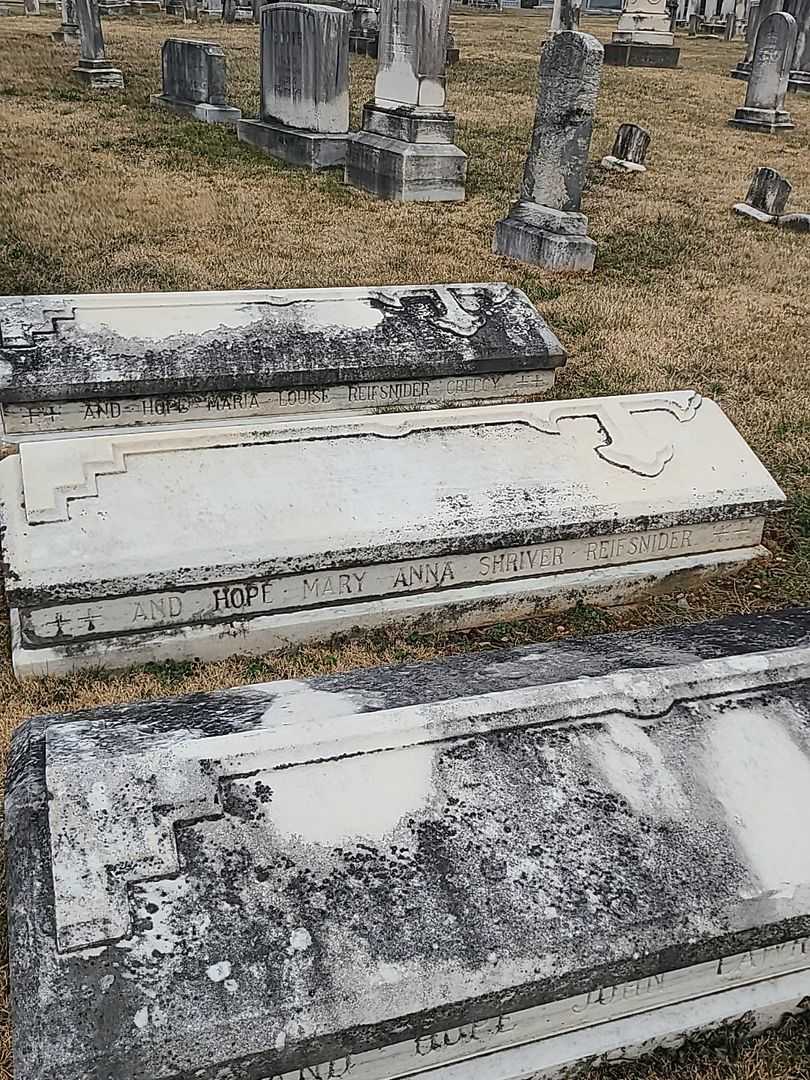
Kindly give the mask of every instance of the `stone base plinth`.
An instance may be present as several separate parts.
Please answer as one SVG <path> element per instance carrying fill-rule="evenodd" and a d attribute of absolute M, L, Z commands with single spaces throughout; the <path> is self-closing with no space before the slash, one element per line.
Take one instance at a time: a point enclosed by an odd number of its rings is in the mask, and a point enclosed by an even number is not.
<path fill-rule="evenodd" d="M 345 177 L 346 183 L 367 191 L 383 199 L 399 201 L 462 201 L 465 197 L 465 186 L 467 162 L 466 154 L 453 144 L 445 142 L 409 142 L 363 130 L 350 141 L 347 152 Z"/>
<path fill-rule="evenodd" d="M 795 126 L 789 113 L 783 110 L 761 109 L 741 107 L 735 111 L 735 117 L 729 120 L 730 125 L 759 132 L 772 133 L 793 129 Z"/>
<path fill-rule="evenodd" d="M 236 131 L 240 141 L 250 144 L 263 153 L 278 160 L 317 171 L 325 168 L 341 166 L 345 162 L 350 138 L 349 133 L 318 133 L 289 127 L 281 124 L 254 120 L 239 120 Z"/>
<path fill-rule="evenodd" d="M 162 9 L 159 0 L 132 0 L 129 6 L 130 11 L 135 14 L 144 15 L 160 14 Z"/>
<path fill-rule="evenodd" d="M 788 86 L 788 91 L 803 93 L 810 93 L 810 72 L 798 71 L 792 71 L 790 75 Z"/>
<path fill-rule="evenodd" d="M 410 143 L 439 144 L 453 144 L 455 137 L 455 115 L 444 110 L 386 108 L 373 102 L 364 104 L 362 118 L 362 132 Z"/>
<path fill-rule="evenodd" d="M 372 58 L 376 59 L 378 54 L 378 35 L 369 36 L 365 35 L 354 35 L 350 34 L 349 41 L 349 52 L 361 55 L 366 55 Z"/>
<path fill-rule="evenodd" d="M 642 164 L 621 159 L 611 155 L 607 155 L 602 159 L 601 164 L 603 168 L 616 171 L 639 172 L 646 172 L 646 166 Z"/>
<path fill-rule="evenodd" d="M 733 78 L 745 81 L 749 79 L 752 67 L 751 62 L 741 61 L 731 70 L 730 75 Z"/>
<path fill-rule="evenodd" d="M 611 66 L 661 68 L 678 68 L 680 49 L 674 46 L 641 44 L 616 42 L 605 43 L 604 50 L 604 64 Z"/>
<path fill-rule="evenodd" d="M 73 74 L 87 85 L 94 89 L 124 89 L 123 73 L 105 61 L 88 61 L 80 60 L 79 65 L 73 69 Z"/>
<path fill-rule="evenodd" d="M 80 45 L 80 38 L 77 26 L 74 28 L 61 27 L 51 33 L 51 41 L 57 44 L 68 45 Z"/>
<path fill-rule="evenodd" d="M 235 125 L 241 118 L 241 110 L 225 105 L 218 105 L 207 103 L 198 103 L 179 100 L 166 95 L 151 95 L 150 104 L 154 107 L 165 108 L 178 114 L 212 124 Z"/>
<path fill-rule="evenodd" d="M 733 212 L 738 215 L 748 217 L 760 223 L 775 223 L 777 219 L 775 215 L 772 215 L 747 203 L 738 203 L 733 205 Z"/>
<path fill-rule="evenodd" d="M 446 50 L 446 65 L 452 65 L 460 61 L 460 52 L 459 48 L 453 47 Z"/>
<path fill-rule="evenodd" d="M 583 214 L 558 211 L 528 202 L 519 202 L 512 207 L 508 216 L 497 223 L 493 240 L 493 253 L 558 272 L 589 272 L 593 270 L 597 245 L 587 234 L 587 219 Z"/>

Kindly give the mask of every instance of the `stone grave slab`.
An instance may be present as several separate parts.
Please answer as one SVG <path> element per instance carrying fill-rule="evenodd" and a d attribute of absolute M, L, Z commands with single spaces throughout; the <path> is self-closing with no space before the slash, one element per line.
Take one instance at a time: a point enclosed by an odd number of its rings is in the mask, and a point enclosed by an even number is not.
<path fill-rule="evenodd" d="M 686 589 L 704 577 L 726 573 L 768 553 L 761 545 L 764 515 L 784 502 L 781 490 L 716 404 L 690 391 L 620 397 L 302 421 L 21 441 L 0 463 L 0 505 L 15 668 L 19 676 L 183 658 L 254 654 L 363 627 L 398 624 L 415 631 L 480 625 L 585 603 L 629 603 L 657 592 Z"/>
<path fill-rule="evenodd" d="M 166 108 L 176 113 L 206 122 L 234 125 L 241 117 L 241 111 L 226 104 L 226 62 L 223 48 L 218 43 L 170 38 L 164 41 L 161 48 L 162 76 L 162 93 L 151 97 L 150 101 L 153 106 Z"/>
<path fill-rule="evenodd" d="M 810 952 L 810 619 L 804 610 L 649 633 L 616 635 L 453 658 L 428 664 L 277 683 L 30 720 L 15 733 L 6 795 L 10 952 L 15 1075 L 20 1080 L 298 1080 L 423 1078 L 437 1080 L 527 1080 L 679 1044 L 695 1036 L 742 1037 L 809 1006 Z"/>
<path fill-rule="evenodd" d="M 0 407 L 6 436 L 113 428 L 364 411 L 409 410 L 523 400 L 553 387 L 555 367 L 565 363 L 565 350 L 523 292 L 501 283 L 334 289 L 0 297 Z"/>

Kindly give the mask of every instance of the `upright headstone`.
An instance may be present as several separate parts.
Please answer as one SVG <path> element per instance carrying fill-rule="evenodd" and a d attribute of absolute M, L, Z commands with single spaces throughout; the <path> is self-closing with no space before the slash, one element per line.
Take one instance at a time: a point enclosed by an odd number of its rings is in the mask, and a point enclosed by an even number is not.
<path fill-rule="evenodd" d="M 744 106 L 737 108 L 734 117 L 728 122 L 735 126 L 768 133 L 792 129 L 794 125 L 789 114 L 783 109 L 790 73 L 790 66 L 796 45 L 797 27 L 794 17 L 784 12 L 775 12 L 761 21 L 758 29 L 751 72 Z"/>
<path fill-rule="evenodd" d="M 346 161 L 345 181 L 381 198 L 408 201 L 456 201 L 464 199 L 467 157 L 454 143 L 456 118 L 446 110 L 446 47 L 450 0 L 382 0 L 380 10 L 380 30 L 374 100 L 363 105 L 362 130 L 350 141 Z"/>
<path fill-rule="evenodd" d="M 792 91 L 810 93 L 810 0 L 786 0 L 784 6 L 785 10 L 793 15 L 797 23 L 797 39 L 791 67 L 788 89 Z"/>
<path fill-rule="evenodd" d="M 650 142 L 650 133 L 641 127 L 633 124 L 626 123 L 621 125 L 618 130 L 611 153 L 602 159 L 601 165 L 606 168 L 616 170 L 643 172 L 647 170 L 644 162 Z"/>
<path fill-rule="evenodd" d="M 223 12 L 223 0 L 207 0 L 207 6 L 205 10 L 208 17 L 221 19 Z"/>
<path fill-rule="evenodd" d="M 57 30 L 52 32 L 51 37 L 54 42 L 61 44 L 80 44 L 80 36 L 76 7 L 76 0 L 61 0 L 61 13 L 62 19 L 61 26 Z"/>
<path fill-rule="evenodd" d="M 754 174 L 745 201 L 734 205 L 734 212 L 740 215 L 751 217 L 759 221 L 771 223 L 784 212 L 792 189 L 791 184 L 775 170 L 767 167 L 759 167 Z"/>
<path fill-rule="evenodd" d="M 314 170 L 341 165 L 345 159 L 349 135 L 348 42 L 351 16 L 349 12 L 325 5 L 281 2 L 262 7 L 260 38 L 261 62 L 261 114 L 259 120 L 241 120 L 238 125 L 238 137 L 271 157 Z"/>
<path fill-rule="evenodd" d="M 670 19 L 667 8 L 667 0 L 624 0 L 622 12 L 610 43 L 605 44 L 605 63 L 612 66 L 631 66 L 665 68 L 677 68 L 680 50 L 674 43 L 674 36 L 670 28 Z"/>
<path fill-rule="evenodd" d="M 745 55 L 730 73 L 733 78 L 747 80 L 750 74 L 756 42 L 756 36 L 760 23 L 772 13 L 782 10 L 784 0 L 762 0 L 757 4 L 752 4 L 746 29 L 746 51 Z"/>
<path fill-rule="evenodd" d="M 237 0 L 219 0 L 221 7 L 221 16 L 223 24 L 231 24 L 235 22 L 237 4 Z"/>
<path fill-rule="evenodd" d="M 80 57 L 78 66 L 72 70 L 76 76 L 93 88 L 98 89 L 124 89 L 123 73 L 108 61 L 106 57 L 98 0 L 75 0 L 75 4 L 80 36 Z"/>
<path fill-rule="evenodd" d="M 696 12 L 689 15 L 688 26 L 688 37 L 696 37 L 698 33 L 698 29 L 700 20 L 700 16 Z"/>
<path fill-rule="evenodd" d="M 541 55 L 538 98 L 531 145 L 525 166 L 520 199 L 511 208 L 508 216 L 496 224 L 493 252 L 553 270 L 574 271 L 592 271 L 597 244 L 587 236 L 587 217 L 579 212 L 601 74 L 603 48 L 595 37 L 576 31 L 560 31 L 544 44 Z"/>
<path fill-rule="evenodd" d="M 183 0 L 182 9 L 183 21 L 187 23 L 192 22 L 199 22 L 199 5 L 198 0 Z"/>
<path fill-rule="evenodd" d="M 726 15 L 726 22 L 724 32 L 724 40 L 729 41 L 733 40 L 736 33 L 736 18 L 733 12 Z"/>
<path fill-rule="evenodd" d="M 377 8 L 370 4 L 357 4 L 351 8 L 352 23 L 350 28 L 349 47 L 350 51 L 360 55 L 366 55 L 376 58 L 378 54 L 379 24 L 379 13 Z"/>
<path fill-rule="evenodd" d="M 169 38 L 163 42 L 161 50 L 162 72 L 162 93 L 151 97 L 151 105 L 167 108 L 181 115 L 188 116 L 209 123 L 234 124 L 241 118 L 241 111 L 226 104 L 226 63 L 223 48 L 217 43 Z"/>
<path fill-rule="evenodd" d="M 24 0 L 23 7 L 25 15 L 31 15 L 36 16 L 40 15 L 40 0 Z"/>

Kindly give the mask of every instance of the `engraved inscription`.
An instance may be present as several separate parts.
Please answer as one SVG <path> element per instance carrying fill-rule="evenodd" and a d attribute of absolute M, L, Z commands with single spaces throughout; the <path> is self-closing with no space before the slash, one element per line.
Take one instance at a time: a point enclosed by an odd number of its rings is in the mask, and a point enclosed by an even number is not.
<path fill-rule="evenodd" d="M 737 978 L 745 974 L 752 975 L 765 972 L 786 961 L 800 959 L 805 956 L 810 958 L 810 938 L 806 937 L 782 943 L 766 946 L 730 957 L 722 958 L 717 962 L 717 975 L 723 977 L 732 977 Z"/>
<path fill-rule="evenodd" d="M 571 1007 L 571 1011 L 575 1013 L 581 1013 L 596 1006 L 604 1006 L 619 1001 L 624 1001 L 634 998 L 640 998 L 654 993 L 660 987 L 664 985 L 665 974 L 657 974 L 634 982 L 598 988 L 588 992 L 582 999 L 578 999 Z"/>
<path fill-rule="evenodd" d="M 42 403 L 6 404 L 3 408 L 5 430 L 12 435 L 44 431 L 101 429 L 111 427 L 155 425 L 183 419 L 187 421 L 242 417 L 298 416 L 313 413 L 351 412 L 371 405 L 380 409 L 422 409 L 464 402 L 470 405 L 495 401 L 504 404 L 532 397 L 553 386 L 553 371 L 539 370 L 412 380 L 398 380 L 325 386 L 298 387 L 269 391 L 240 391 L 203 394 L 173 394 L 114 399 Z"/>
<path fill-rule="evenodd" d="M 763 519 L 751 520 L 700 524 L 601 537 L 576 539 L 498 550 L 318 572 L 208 584 L 179 591 L 139 595 L 96 601 L 92 605 L 68 604 L 20 612 L 23 639 L 34 648 L 57 642 L 125 632 L 129 633 L 173 626 L 223 622 L 334 603 L 343 604 L 406 594 L 417 594 L 514 579 L 561 575 L 578 570 L 627 564 L 759 544 Z"/>

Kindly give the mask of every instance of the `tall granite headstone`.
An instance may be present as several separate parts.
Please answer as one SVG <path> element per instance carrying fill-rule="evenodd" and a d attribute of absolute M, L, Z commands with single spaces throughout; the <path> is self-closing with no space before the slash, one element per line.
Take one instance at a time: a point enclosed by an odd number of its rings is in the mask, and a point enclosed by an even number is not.
<path fill-rule="evenodd" d="M 61 26 L 51 34 L 51 38 L 55 43 L 64 44 L 80 44 L 80 37 L 77 12 L 76 11 L 76 0 L 61 0 Z"/>
<path fill-rule="evenodd" d="M 456 118 L 446 110 L 446 48 L 450 0 L 381 0 L 378 63 L 374 100 L 364 105 L 362 129 L 349 143 L 346 161 L 346 182 L 385 199 L 409 201 L 456 201 L 464 199 L 467 157 L 454 143 Z"/>
<path fill-rule="evenodd" d="M 241 120 L 238 125 L 238 137 L 271 157 L 315 170 L 342 165 L 345 159 L 349 133 L 348 44 L 351 16 L 349 12 L 325 5 L 283 2 L 266 5 L 261 11 L 261 117 L 257 120 Z"/>
<path fill-rule="evenodd" d="M 758 29 L 751 72 L 744 106 L 738 108 L 729 123 L 735 126 L 768 133 L 792 129 L 794 125 L 789 114 L 783 109 L 790 73 L 790 66 L 796 45 L 797 25 L 793 16 L 784 12 L 774 12 L 761 21 Z"/>
<path fill-rule="evenodd" d="M 810 93 L 810 0 L 785 0 L 784 9 L 793 15 L 797 23 L 797 39 L 791 69 L 788 89 L 792 91 Z"/>
<path fill-rule="evenodd" d="M 576 31 L 561 31 L 544 44 L 541 55 L 538 99 L 531 146 L 525 166 L 520 199 L 511 208 L 508 216 L 496 224 L 493 252 L 553 270 L 574 271 L 592 271 L 597 244 L 587 236 L 587 217 L 580 212 L 580 207 L 601 74 L 603 48 L 595 37 Z"/>
<path fill-rule="evenodd" d="M 670 18 L 667 8 L 667 0 L 624 0 L 622 12 L 610 43 L 605 44 L 605 63 L 612 66 L 627 66 L 676 68 L 678 63 L 680 49 L 674 44 L 674 36 L 670 28 Z"/>
<path fill-rule="evenodd" d="M 75 75 L 94 89 L 124 89 L 123 73 L 107 60 L 99 11 L 98 0 L 74 0 L 80 36 L 80 56 L 78 66 L 72 70 Z"/>
<path fill-rule="evenodd" d="M 241 111 L 226 104 L 226 63 L 223 49 L 218 43 L 170 38 L 164 41 L 161 51 L 163 92 L 151 97 L 151 105 L 167 108 L 181 115 L 188 116 L 208 123 L 235 124 L 241 117 Z"/>

